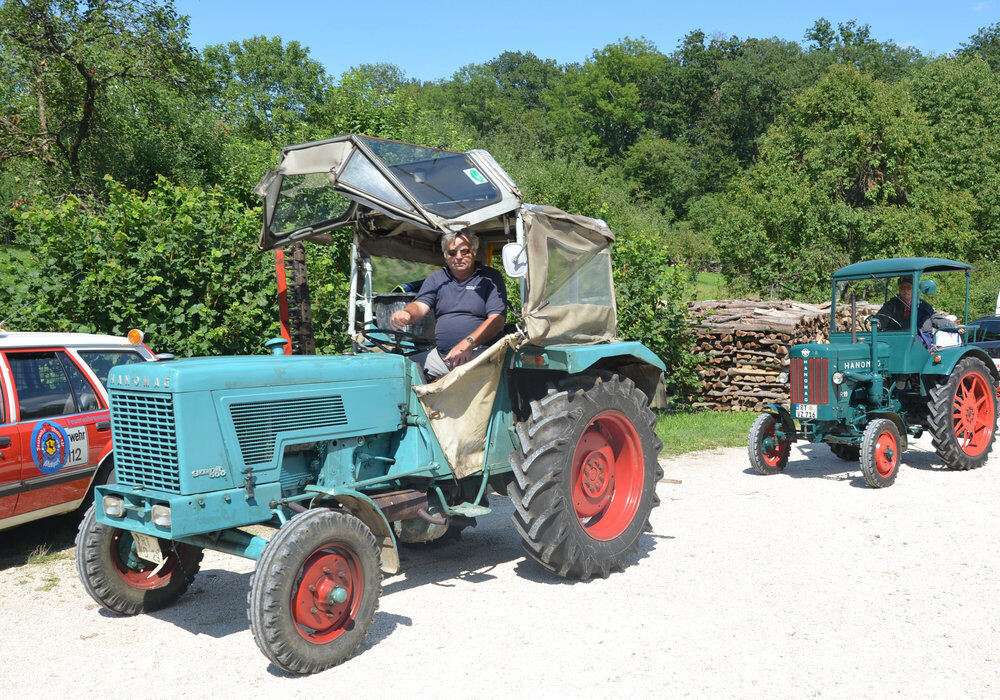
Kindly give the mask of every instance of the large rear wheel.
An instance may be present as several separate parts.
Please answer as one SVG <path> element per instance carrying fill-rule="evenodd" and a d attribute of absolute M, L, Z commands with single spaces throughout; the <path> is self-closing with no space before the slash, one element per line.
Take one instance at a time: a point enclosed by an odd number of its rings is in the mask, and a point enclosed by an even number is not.
<path fill-rule="evenodd" d="M 140 557 L 134 537 L 130 531 L 102 525 L 96 521 L 95 508 L 92 504 L 85 515 L 79 528 L 76 543 L 76 567 L 82 584 L 90 596 L 105 608 L 121 615 L 134 615 L 163 608 L 173 603 L 187 590 L 198 571 L 204 553 L 200 548 L 161 539 L 157 540 L 163 563 L 153 562 Z"/>
<path fill-rule="evenodd" d="M 986 461 L 994 442 L 997 418 L 996 383 L 983 361 L 973 357 L 965 357 L 957 364 L 949 377 L 930 390 L 929 418 L 933 437 L 932 441 L 937 453 L 947 467 L 958 470 L 966 470 L 981 467 Z"/>
<path fill-rule="evenodd" d="M 248 615 L 252 633 L 259 648 L 274 664 L 291 673 L 302 674 L 316 673 L 341 663 L 352 656 L 363 640 L 373 620 L 381 591 L 382 576 L 376 539 L 366 525 L 353 515 L 318 507 L 296 516 L 279 529 L 264 551 L 252 576 L 248 598 Z"/>
<path fill-rule="evenodd" d="M 605 577 L 612 571 L 625 569 L 629 554 L 638 551 L 640 536 L 651 528 L 648 515 L 659 502 L 654 489 L 663 472 L 657 461 L 662 444 L 654 432 L 656 420 L 644 396 L 630 379 L 611 373 L 569 377 L 540 400 L 531 402 L 531 419 L 517 425 L 520 447 L 511 457 L 514 479 L 507 488 L 516 510 L 512 518 L 529 555 L 549 570 L 563 577 L 587 579 L 596 574 Z"/>

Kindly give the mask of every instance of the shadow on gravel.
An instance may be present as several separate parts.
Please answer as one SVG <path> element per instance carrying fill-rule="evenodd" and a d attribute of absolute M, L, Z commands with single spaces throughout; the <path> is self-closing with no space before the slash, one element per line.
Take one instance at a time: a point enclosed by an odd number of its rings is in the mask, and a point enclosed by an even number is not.
<path fill-rule="evenodd" d="M 0 532 L 0 571 L 21 566 L 38 557 L 65 558 L 72 558 L 77 530 L 82 519 L 82 514 L 70 513 L 65 515 L 46 518 Z"/>

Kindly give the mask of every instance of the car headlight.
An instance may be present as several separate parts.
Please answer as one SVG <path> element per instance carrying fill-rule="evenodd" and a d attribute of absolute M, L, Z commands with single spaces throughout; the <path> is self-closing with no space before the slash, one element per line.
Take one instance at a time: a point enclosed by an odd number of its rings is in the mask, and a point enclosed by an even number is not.
<path fill-rule="evenodd" d="M 845 378 L 843 373 L 838 371 L 832 375 L 832 380 L 835 385 L 839 385 L 842 384 Z"/>
<path fill-rule="evenodd" d="M 787 371 L 783 371 L 778 374 L 777 379 L 779 383 L 783 384 L 787 384 L 789 381 L 789 375 Z"/>

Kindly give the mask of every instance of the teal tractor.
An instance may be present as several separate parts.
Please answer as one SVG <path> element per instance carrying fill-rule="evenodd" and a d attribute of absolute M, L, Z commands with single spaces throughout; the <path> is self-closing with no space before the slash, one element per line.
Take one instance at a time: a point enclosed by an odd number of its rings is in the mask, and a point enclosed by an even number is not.
<path fill-rule="evenodd" d="M 329 242 L 332 230 L 353 227 L 348 314 L 355 350 L 343 356 L 290 356 L 283 339 L 269 340 L 270 356 L 180 359 L 116 368 L 108 376 L 117 480 L 99 491 L 76 539 L 78 572 L 88 593 L 112 613 L 131 615 L 168 606 L 189 588 L 206 548 L 256 560 L 247 603 L 251 631 L 264 655 L 280 668 L 298 675 L 320 671 L 348 659 L 365 638 L 378 604 L 383 574 L 400 570 L 398 545 L 443 539 L 490 512 L 489 493 L 507 493 L 513 502 L 513 525 L 530 557 L 558 576 L 585 579 L 623 569 L 637 552 L 657 497 L 659 442 L 650 403 L 665 366 L 643 344 L 618 340 L 610 250 L 613 236 L 604 222 L 524 203 L 514 182 L 485 150 L 457 153 L 351 134 L 283 149 L 279 167 L 265 176 L 257 190 L 264 200 L 263 250 L 302 240 Z M 442 264 L 441 234 L 467 228 L 479 235 L 481 262 L 502 258 L 511 289 L 521 294 L 503 336 L 475 359 L 431 383 L 410 356 L 434 342 L 430 324 L 394 331 L 386 319 L 413 296 L 391 288 Z"/>
<path fill-rule="evenodd" d="M 968 324 L 970 265 L 938 258 L 905 258 L 860 262 L 843 268 L 834 273 L 830 321 L 830 342 L 799 344 L 790 348 L 788 369 L 779 379 L 789 384 L 790 408 L 774 403 L 752 424 L 748 446 L 751 465 L 758 474 L 775 474 L 784 470 L 789 458 L 791 444 L 798 440 L 827 443 L 834 454 L 843 460 L 859 460 L 865 482 L 874 488 L 892 485 L 909 440 L 930 431 L 937 454 L 949 469 L 966 470 L 983 466 L 992 447 L 997 422 L 997 368 L 984 348 L 976 344 L 980 328 Z M 965 293 L 965 315 L 962 323 L 936 312 L 924 297 L 931 297 L 940 286 Z"/>

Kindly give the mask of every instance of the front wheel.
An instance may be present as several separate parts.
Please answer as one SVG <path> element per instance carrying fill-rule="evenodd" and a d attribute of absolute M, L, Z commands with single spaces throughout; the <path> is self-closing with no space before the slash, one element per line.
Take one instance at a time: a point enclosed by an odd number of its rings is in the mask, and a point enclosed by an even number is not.
<path fill-rule="evenodd" d="M 280 528 L 265 549 L 252 576 L 248 598 L 248 614 L 251 630 L 258 647 L 273 663 L 286 671 L 297 674 L 316 673 L 341 663 L 352 656 L 363 640 L 374 618 L 381 592 L 382 576 L 376 539 L 367 526 L 353 515 L 324 508 L 317 508 L 297 515 Z"/>
<path fill-rule="evenodd" d="M 996 384 L 985 364 L 975 357 L 965 357 L 957 364 L 948 378 L 930 390 L 929 418 L 933 436 L 932 442 L 939 456 L 947 467 L 957 470 L 967 470 L 984 466 L 994 442 L 997 417 Z"/>
<path fill-rule="evenodd" d="M 779 439 L 776 435 L 776 428 L 779 424 L 779 420 L 774 414 L 762 414 L 755 419 L 748 436 L 748 451 L 751 465 L 756 473 L 763 475 L 772 475 L 782 472 L 787 464 L 790 452 L 790 441 L 786 439 Z"/>
<path fill-rule="evenodd" d="M 883 488 L 893 484 L 897 475 L 901 452 L 901 438 L 896 423 L 887 419 L 875 419 L 869 423 L 863 434 L 860 452 L 860 463 L 865 482 L 873 488 Z"/>
<path fill-rule="evenodd" d="M 615 374 L 605 373 L 569 377 L 542 399 L 531 403 L 532 417 L 516 426 L 521 447 L 510 456 L 514 478 L 507 489 L 515 508 L 512 519 L 530 556 L 558 576 L 585 579 L 625 568 L 629 554 L 638 551 L 641 534 L 651 528 L 648 516 L 659 502 L 654 489 L 663 472 L 657 461 L 661 443 L 654 431 L 656 420 L 644 396 L 630 379 Z"/>
<path fill-rule="evenodd" d="M 189 587 L 199 569 L 203 554 L 201 548 L 160 539 L 157 540 L 163 558 L 162 565 L 140 558 L 132 532 L 100 524 L 96 521 L 95 506 L 91 505 L 81 522 L 76 541 L 76 566 L 81 582 L 90 596 L 105 608 L 121 615 L 134 615 L 164 608 L 176 601 Z"/>

